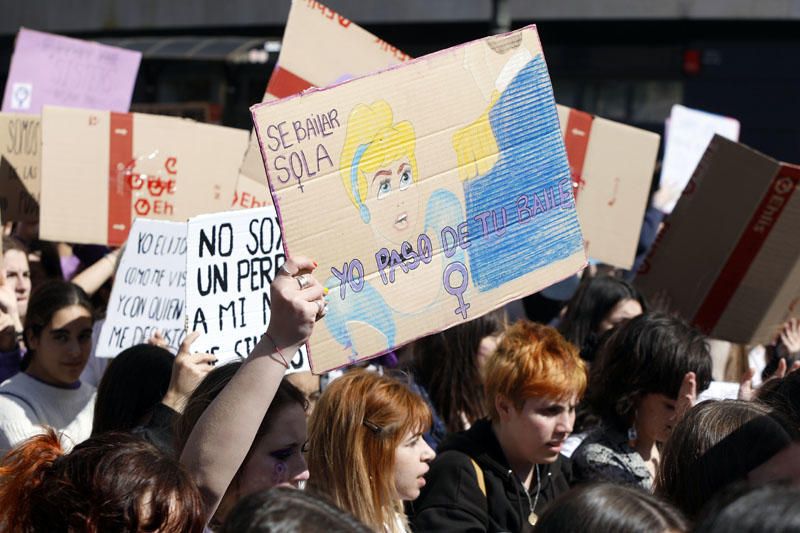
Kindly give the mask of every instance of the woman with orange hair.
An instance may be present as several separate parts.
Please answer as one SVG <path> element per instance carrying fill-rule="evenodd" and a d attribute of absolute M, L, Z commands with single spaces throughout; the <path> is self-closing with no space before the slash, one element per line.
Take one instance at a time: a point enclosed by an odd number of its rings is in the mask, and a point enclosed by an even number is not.
<path fill-rule="evenodd" d="M 348 511 L 374 531 L 397 533 L 408 531 L 408 525 L 402 502 L 416 499 L 425 483 L 424 477 L 435 454 L 421 436 L 431 426 L 431 415 L 426 403 L 403 383 L 392 378 L 361 370 L 355 370 L 334 381 L 322 394 L 311 417 L 309 431 L 309 489 L 326 497 L 342 509 Z"/>
<path fill-rule="evenodd" d="M 569 488 L 571 474 L 568 460 L 559 456 L 562 445 L 571 432 L 575 416 L 575 407 L 585 390 L 587 379 L 586 367 L 579 356 L 577 349 L 552 328 L 523 320 L 510 327 L 484 368 L 484 384 L 488 419 L 479 420 L 467 431 L 452 435 L 439 446 L 439 454 L 426 478 L 427 485 L 414 505 L 415 515 L 412 520 L 413 531 L 531 531 L 544 506 Z"/>

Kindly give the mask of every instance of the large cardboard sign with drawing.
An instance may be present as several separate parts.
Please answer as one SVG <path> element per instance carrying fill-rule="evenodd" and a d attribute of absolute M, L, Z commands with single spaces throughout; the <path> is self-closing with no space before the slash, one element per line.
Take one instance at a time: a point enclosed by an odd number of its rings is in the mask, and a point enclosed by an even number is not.
<path fill-rule="evenodd" d="M 128 112 L 141 58 L 140 52 L 22 28 L 17 35 L 3 98 L 2 111 L 40 115 L 44 105 L 68 106 L 119 112 Z"/>
<path fill-rule="evenodd" d="M 320 265 L 318 272 L 330 290 L 329 314 L 317 326 L 308 346 L 313 372 L 320 372 L 377 355 L 424 335 L 466 321 L 575 273 L 585 265 L 583 240 L 576 215 L 569 170 L 547 69 L 535 27 L 478 41 L 421 58 L 380 73 L 252 108 L 271 191 L 279 211 L 286 253 L 312 256 Z"/>
<path fill-rule="evenodd" d="M 121 245 L 127 237 L 132 220 L 136 217 L 180 221 L 199 214 L 227 210 L 230 204 L 248 137 L 248 131 L 199 123 L 186 119 L 134 113 L 115 113 L 46 106 L 43 113 L 42 137 L 43 141 L 40 237 L 54 241 Z"/>
<path fill-rule="evenodd" d="M 41 121 L 39 116 L 14 113 L 0 113 L 0 209 L 3 221 L 20 221 L 33 222 L 38 221 L 39 208 L 41 145 Z"/>
<path fill-rule="evenodd" d="M 783 163 L 721 136 L 715 136 L 659 235 L 636 277 L 635 284 L 648 298 L 661 300 L 712 337 L 745 344 L 767 344 L 773 342 L 785 320 L 800 316 L 800 242 L 797 231 L 800 226 L 800 167 Z"/>

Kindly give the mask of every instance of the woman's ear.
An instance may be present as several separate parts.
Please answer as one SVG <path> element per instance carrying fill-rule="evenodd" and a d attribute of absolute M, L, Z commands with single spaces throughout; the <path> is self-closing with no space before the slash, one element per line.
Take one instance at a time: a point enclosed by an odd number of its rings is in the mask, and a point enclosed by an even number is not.
<path fill-rule="evenodd" d="M 497 394 L 495 397 L 495 408 L 499 415 L 501 421 L 509 420 L 508 419 L 514 406 L 512 402 L 502 394 Z"/>
<path fill-rule="evenodd" d="M 38 343 L 39 341 L 38 337 L 34 335 L 32 330 L 28 329 L 24 329 L 24 336 L 25 344 L 29 352 L 30 351 L 34 351 L 38 349 Z"/>

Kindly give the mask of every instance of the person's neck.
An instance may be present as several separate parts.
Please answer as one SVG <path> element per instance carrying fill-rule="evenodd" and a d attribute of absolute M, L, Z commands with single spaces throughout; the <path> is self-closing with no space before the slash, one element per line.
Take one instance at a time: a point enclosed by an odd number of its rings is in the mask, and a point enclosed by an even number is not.
<path fill-rule="evenodd" d="M 647 437 L 642 432 L 638 431 L 637 438 L 632 447 L 646 462 L 654 458 L 658 459 L 658 451 L 655 440 Z"/>
<path fill-rule="evenodd" d="M 523 485 L 526 489 L 530 489 L 533 476 L 534 464 L 518 455 L 510 444 L 511 440 L 504 432 L 504 429 L 500 423 L 492 422 L 492 429 L 509 464 L 509 466 L 517 478 Z"/>
<path fill-rule="evenodd" d="M 49 386 L 61 389 L 71 390 L 75 390 L 79 388 L 81 384 L 80 380 L 72 383 L 67 384 L 56 382 L 43 376 L 36 372 L 29 369 L 25 371 L 28 376 L 39 382 Z"/>

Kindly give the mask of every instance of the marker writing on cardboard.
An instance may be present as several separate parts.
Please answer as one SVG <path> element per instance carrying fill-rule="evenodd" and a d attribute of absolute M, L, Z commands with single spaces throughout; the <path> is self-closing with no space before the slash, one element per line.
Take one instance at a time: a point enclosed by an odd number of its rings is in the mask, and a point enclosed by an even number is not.
<path fill-rule="evenodd" d="M 295 180 L 300 191 L 304 191 L 303 180 L 315 176 L 324 171 L 331 169 L 334 165 L 327 149 L 320 139 L 332 135 L 334 130 L 341 126 L 338 116 L 338 110 L 334 108 L 324 113 L 311 115 L 304 120 L 286 121 L 268 125 L 265 130 L 267 140 L 266 148 L 275 154 L 273 164 L 277 179 L 282 183 L 288 183 L 291 179 Z M 312 146 L 301 146 L 313 142 Z"/>
<path fill-rule="evenodd" d="M 259 336 L 237 330 L 253 328 L 252 318 L 266 326 L 269 318 L 270 303 L 268 287 L 276 276 L 285 259 L 285 255 L 280 251 L 282 238 L 278 224 L 271 216 L 251 218 L 246 225 L 247 230 L 234 229 L 233 223 L 225 222 L 199 229 L 197 257 L 213 260 L 195 269 L 193 273 L 197 291 L 202 296 L 231 293 L 229 297 L 216 305 L 216 309 L 197 308 L 192 318 L 192 329 L 208 334 L 211 328 L 224 336 L 238 332 L 241 336 L 232 343 L 234 353 L 241 358 L 245 358 L 259 340 Z M 216 353 L 221 347 L 215 346 L 209 348 L 209 353 Z M 214 314 L 206 316 L 207 311 Z M 246 256 L 241 257 L 243 250 Z"/>
<path fill-rule="evenodd" d="M 471 222 L 477 222 L 478 239 L 497 240 L 504 237 L 509 224 L 529 224 L 541 214 L 554 209 L 575 209 L 570 179 L 563 179 L 557 184 L 519 195 L 511 207 L 502 206 L 481 212 L 474 216 Z M 398 268 L 405 274 L 431 263 L 434 251 L 433 240 L 425 233 L 420 233 L 416 240 L 416 247 L 409 241 L 402 242 L 398 249 L 382 248 L 374 254 L 375 263 L 382 285 L 395 283 Z M 464 295 L 469 285 L 469 273 L 465 264 L 457 260 L 452 260 L 443 268 L 442 285 L 447 293 L 457 298 L 458 302 L 455 312 L 466 319 L 470 304 L 464 301 Z M 473 244 L 470 234 L 470 220 L 454 226 L 445 226 L 439 231 L 438 241 L 445 259 L 453 259 L 458 249 L 466 250 Z M 347 287 L 354 293 L 360 292 L 364 285 L 364 266 L 359 259 L 355 258 L 343 264 L 341 269 L 332 266 L 331 272 L 339 282 L 339 295 L 342 300 L 347 296 Z"/>

